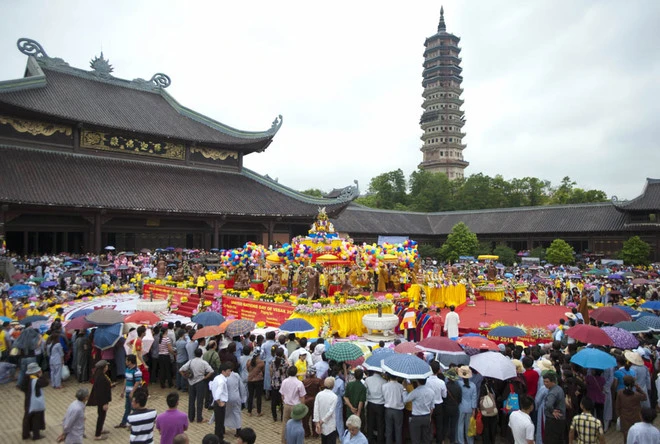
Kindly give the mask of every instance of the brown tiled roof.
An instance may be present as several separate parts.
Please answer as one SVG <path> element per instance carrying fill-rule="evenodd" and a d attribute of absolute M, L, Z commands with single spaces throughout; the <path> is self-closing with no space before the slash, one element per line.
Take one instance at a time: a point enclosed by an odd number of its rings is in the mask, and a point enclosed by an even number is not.
<path fill-rule="evenodd" d="M 624 211 L 647 211 L 660 210 L 660 179 L 654 179 L 648 178 L 644 189 L 641 195 L 636 198 L 629 201 L 621 202 L 616 204 L 618 208 Z"/>
<path fill-rule="evenodd" d="M 17 88 L 6 90 L 0 89 L 0 102 L 22 109 L 52 117 L 93 126 L 107 127 L 125 131 L 186 141 L 237 146 L 246 151 L 258 151 L 267 147 L 276 132 L 276 128 L 260 133 L 250 133 L 237 130 L 202 116 L 181 106 L 162 89 L 147 90 L 133 87 L 133 82 L 116 79 L 105 80 L 95 78 L 92 74 L 72 68 L 51 69 L 42 65 L 46 81 L 40 83 L 38 87 Z"/>
<path fill-rule="evenodd" d="M 40 206 L 98 208 L 132 211 L 166 213 L 223 215 L 247 215 L 251 216 L 274 215 L 296 217 L 315 217 L 320 206 L 325 206 L 329 214 L 337 213 L 347 205 L 351 200 L 322 199 L 301 195 L 277 183 L 266 179 L 248 170 L 241 173 L 226 172 L 134 160 L 117 159 L 91 155 L 29 149 L 0 145 L 0 202 Z"/>
<path fill-rule="evenodd" d="M 337 230 L 351 234 L 412 235 L 447 235 L 455 224 L 463 222 L 476 234 L 494 234 L 608 232 L 625 230 L 625 215 L 618 211 L 610 202 L 605 203 L 528 207 L 471 211 L 460 211 L 433 213 L 420 213 L 378 210 L 372 209 L 355 204 L 349 205 L 333 222 Z"/>

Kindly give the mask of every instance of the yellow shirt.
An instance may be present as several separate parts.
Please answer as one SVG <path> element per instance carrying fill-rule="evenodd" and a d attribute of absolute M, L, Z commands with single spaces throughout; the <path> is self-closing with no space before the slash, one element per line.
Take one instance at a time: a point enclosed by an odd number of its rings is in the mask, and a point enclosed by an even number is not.
<path fill-rule="evenodd" d="M 295 366 L 297 370 L 297 378 L 301 381 L 303 380 L 306 374 L 307 370 L 307 364 L 305 360 L 298 359 L 295 363 Z"/>
<path fill-rule="evenodd" d="M 34 308 L 35 309 L 28 309 L 26 313 L 26 317 L 31 316 L 39 315 L 40 313 L 38 309 Z"/>
<path fill-rule="evenodd" d="M 4 352 L 7 350 L 6 343 L 6 330 L 2 329 L 0 332 L 0 352 Z"/>

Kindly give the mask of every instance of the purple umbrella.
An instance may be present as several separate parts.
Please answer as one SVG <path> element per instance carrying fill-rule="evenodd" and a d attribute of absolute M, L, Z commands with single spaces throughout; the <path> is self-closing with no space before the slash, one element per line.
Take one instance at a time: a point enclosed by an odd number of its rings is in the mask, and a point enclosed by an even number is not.
<path fill-rule="evenodd" d="M 602 327 L 602 330 L 613 340 L 615 348 L 626 349 L 633 349 L 639 346 L 639 341 L 635 338 L 633 334 L 627 331 L 620 328 L 614 327 Z"/>

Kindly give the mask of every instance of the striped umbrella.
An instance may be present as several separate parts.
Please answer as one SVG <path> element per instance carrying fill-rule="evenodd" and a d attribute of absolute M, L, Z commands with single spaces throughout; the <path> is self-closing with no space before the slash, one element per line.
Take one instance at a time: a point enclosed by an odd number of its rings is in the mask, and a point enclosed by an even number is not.
<path fill-rule="evenodd" d="M 241 319 L 235 321 L 228 325 L 225 331 L 226 336 L 230 337 L 245 336 L 249 334 L 256 326 L 255 322 L 245 319 Z"/>
<path fill-rule="evenodd" d="M 374 352 L 371 357 L 367 358 L 364 363 L 364 367 L 368 370 L 382 372 L 381 364 L 384 359 L 396 353 L 391 349 L 381 349 L 384 351 L 378 352 Z M 380 348 L 376 350 L 381 350 Z"/>
<path fill-rule="evenodd" d="M 651 330 L 650 328 L 646 326 L 635 321 L 623 321 L 625 322 L 620 322 L 614 325 L 614 327 L 622 329 L 634 334 L 647 332 Z"/>
<path fill-rule="evenodd" d="M 642 316 L 635 322 L 650 329 L 654 331 L 660 331 L 660 317 L 655 316 L 651 315 L 653 316 Z"/>
<path fill-rule="evenodd" d="M 396 353 L 389 356 L 383 360 L 381 367 L 384 371 L 392 375 L 409 379 L 425 379 L 433 374 L 430 365 L 423 360 L 413 355 L 401 354 Z"/>

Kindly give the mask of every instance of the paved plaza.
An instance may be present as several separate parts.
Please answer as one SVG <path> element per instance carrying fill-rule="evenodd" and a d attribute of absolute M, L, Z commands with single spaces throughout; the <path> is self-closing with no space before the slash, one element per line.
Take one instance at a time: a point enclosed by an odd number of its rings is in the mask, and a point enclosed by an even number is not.
<path fill-rule="evenodd" d="M 0 444 L 10 444 L 26 442 L 21 439 L 21 427 L 23 412 L 24 395 L 11 384 L 0 386 L 0 398 L 3 404 L 2 413 L 0 417 Z M 64 383 L 62 390 L 54 390 L 50 386 L 45 389 L 46 403 L 46 421 L 47 427 L 44 433 L 45 438 L 39 442 L 54 443 L 61 432 L 61 422 L 68 406 L 74 399 L 77 388 L 83 385 L 91 390 L 91 384 L 79 384 L 69 381 Z M 263 417 L 250 417 L 244 410 L 243 419 L 243 427 L 251 427 L 256 431 L 258 444 L 280 444 L 282 422 L 274 423 L 270 415 L 270 402 L 265 401 L 263 405 Z M 115 425 L 119 424 L 123 411 L 123 402 L 121 398 L 120 383 L 113 391 L 113 400 L 110 405 L 105 427 L 110 432 L 106 443 L 129 443 L 129 429 L 114 429 Z M 205 422 L 191 424 L 187 433 L 191 444 L 200 444 L 204 435 L 213 432 L 213 425 L 207 424 L 212 412 L 208 411 L 204 415 Z M 165 398 L 170 391 L 161 389 L 157 386 L 152 386 L 147 407 L 154 408 L 160 413 L 167 409 Z M 95 406 L 86 409 L 86 442 L 94 442 L 93 438 L 97 415 Z M 606 443 L 611 444 L 619 444 L 623 442 L 621 434 L 611 429 L 606 435 Z M 181 392 L 180 409 L 187 412 L 187 395 Z M 225 439 L 234 443 L 233 430 L 228 429 Z M 305 442 L 319 443 L 320 439 L 310 439 Z M 159 434 L 155 431 L 155 442 L 159 443 Z M 660 425 L 660 419 L 655 422 L 656 426 Z"/>

